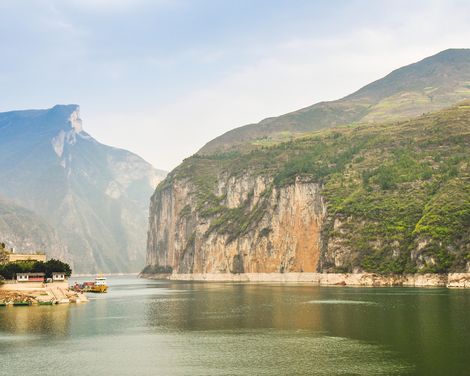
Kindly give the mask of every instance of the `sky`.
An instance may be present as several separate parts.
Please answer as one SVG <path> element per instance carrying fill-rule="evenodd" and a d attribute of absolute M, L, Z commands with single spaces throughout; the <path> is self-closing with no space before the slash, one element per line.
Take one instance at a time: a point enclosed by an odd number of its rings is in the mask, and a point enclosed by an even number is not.
<path fill-rule="evenodd" d="M 80 104 L 84 130 L 103 143 L 133 151 L 160 169 L 170 170 L 213 138 L 233 128 L 292 111 L 325 100 L 338 99 L 404 65 L 414 62 L 448 48 L 470 48 L 470 8 L 468 1 L 334 0 L 325 1 L 301 0 L 0 0 L 0 111 L 36 108 L 49 108 L 57 104 Z"/>

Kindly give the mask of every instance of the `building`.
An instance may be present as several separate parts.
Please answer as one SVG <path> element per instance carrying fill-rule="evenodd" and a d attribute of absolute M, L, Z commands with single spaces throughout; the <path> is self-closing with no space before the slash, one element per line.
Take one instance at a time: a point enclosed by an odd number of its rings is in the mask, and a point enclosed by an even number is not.
<path fill-rule="evenodd" d="M 46 262 L 46 255 L 44 254 L 28 254 L 12 253 L 8 253 L 8 262 L 27 261 L 37 261 Z"/>
<path fill-rule="evenodd" d="M 55 281 L 64 281 L 66 280 L 66 276 L 64 272 L 53 272 L 52 275 L 52 280 Z"/>
<path fill-rule="evenodd" d="M 17 282 L 44 282 L 45 277 L 45 273 L 18 273 L 17 272 L 16 277 Z"/>

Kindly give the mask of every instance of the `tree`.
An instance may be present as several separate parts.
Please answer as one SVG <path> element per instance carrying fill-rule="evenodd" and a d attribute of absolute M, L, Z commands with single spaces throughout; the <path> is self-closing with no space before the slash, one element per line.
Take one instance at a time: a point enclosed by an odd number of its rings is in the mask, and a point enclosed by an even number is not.
<path fill-rule="evenodd" d="M 55 272 L 63 272 L 69 278 L 72 273 L 72 271 L 69 264 L 63 262 L 59 260 L 53 259 L 51 259 L 44 263 L 45 269 L 44 271 L 46 275 L 46 278 L 52 278 L 52 273 Z"/>
<path fill-rule="evenodd" d="M 52 278 L 52 272 L 59 272 L 63 273 L 68 277 L 71 275 L 72 271 L 68 264 L 56 259 L 52 259 L 46 262 L 36 261 L 24 261 L 9 263 L 0 266 L 0 275 L 7 279 L 14 279 L 17 273 L 45 273 L 45 278 Z"/>
<path fill-rule="evenodd" d="M 0 265 L 0 275 L 1 275 L 6 279 L 14 279 L 17 273 L 21 273 L 26 271 L 23 270 L 21 263 L 9 263 L 2 265 Z"/>

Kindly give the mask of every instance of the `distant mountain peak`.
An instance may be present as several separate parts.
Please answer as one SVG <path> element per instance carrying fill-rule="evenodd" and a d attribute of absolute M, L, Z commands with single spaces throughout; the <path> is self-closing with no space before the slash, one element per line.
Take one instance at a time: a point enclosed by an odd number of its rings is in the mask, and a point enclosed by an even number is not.
<path fill-rule="evenodd" d="M 43 111 L 48 112 L 48 117 L 52 123 L 53 122 L 62 127 L 67 123 L 77 134 L 83 131 L 82 123 L 82 119 L 80 117 L 80 106 L 77 104 L 67 104 L 65 105 L 61 104 L 57 104 L 51 108 Z"/>
<path fill-rule="evenodd" d="M 55 111 L 63 112 L 66 116 L 70 112 L 66 123 L 71 127 L 68 129 L 61 129 L 51 140 L 52 147 L 59 158 L 63 157 L 64 148 L 64 144 L 74 145 L 76 143 L 76 139 L 77 135 L 81 136 L 82 132 L 85 139 L 90 137 L 83 132 L 82 120 L 80 117 L 80 107 L 77 105 L 56 105 L 50 110 Z M 61 164 L 65 169 L 66 165 L 66 161 L 65 159 L 61 161 Z"/>
<path fill-rule="evenodd" d="M 56 230 L 59 237 L 67 247 L 74 263 L 76 271 L 89 272 L 101 271 L 118 272 L 139 270 L 144 263 L 148 205 L 148 199 L 163 175 L 140 157 L 128 151 L 101 144 L 84 131 L 78 104 L 57 105 L 49 109 L 37 110 L 15 111 L 0 114 L 0 194 L 37 214 Z"/>
<path fill-rule="evenodd" d="M 76 108 L 71 114 L 69 118 L 69 121 L 72 127 L 76 133 L 79 133 L 83 131 L 82 124 L 82 120 L 80 117 L 80 108 L 78 105 Z"/>
<path fill-rule="evenodd" d="M 70 114 L 76 111 L 76 110 L 80 110 L 80 106 L 77 104 L 56 104 L 51 108 L 46 111 L 48 111 L 65 114 Z"/>

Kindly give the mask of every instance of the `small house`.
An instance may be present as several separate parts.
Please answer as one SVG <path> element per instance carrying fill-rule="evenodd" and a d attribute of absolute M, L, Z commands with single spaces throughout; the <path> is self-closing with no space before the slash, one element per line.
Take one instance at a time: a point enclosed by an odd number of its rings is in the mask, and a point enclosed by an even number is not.
<path fill-rule="evenodd" d="M 55 281 L 65 281 L 66 279 L 65 273 L 63 272 L 53 272 L 52 275 L 52 280 Z"/>
<path fill-rule="evenodd" d="M 43 273 L 17 273 L 16 276 L 17 282 L 44 282 L 45 274 Z"/>

